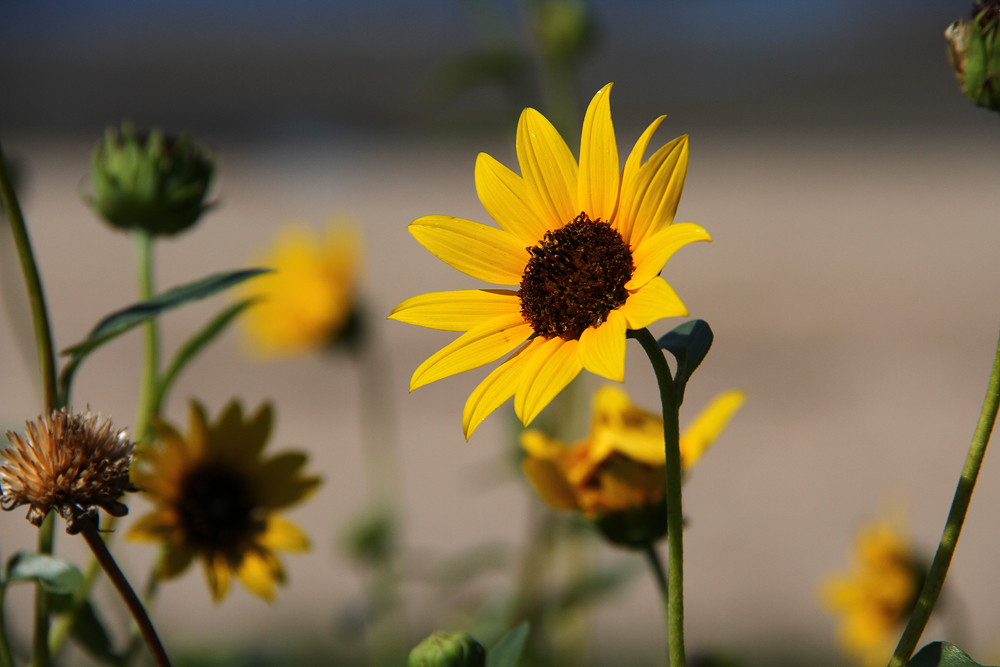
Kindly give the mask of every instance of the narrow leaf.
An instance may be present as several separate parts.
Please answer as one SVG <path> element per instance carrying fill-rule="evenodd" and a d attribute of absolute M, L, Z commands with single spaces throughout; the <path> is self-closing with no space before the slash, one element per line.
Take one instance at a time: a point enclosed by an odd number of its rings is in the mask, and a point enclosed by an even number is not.
<path fill-rule="evenodd" d="M 486 667 L 516 667 L 524 650 L 530 630 L 530 625 L 528 621 L 524 621 L 514 629 L 505 634 L 487 654 Z"/>
<path fill-rule="evenodd" d="M 945 642 L 933 642 L 923 647 L 908 663 L 908 667 L 983 667 L 961 649 L 953 644 Z"/>
<path fill-rule="evenodd" d="M 56 557 L 26 552 L 18 552 L 7 563 L 5 584 L 9 584 L 36 581 L 48 592 L 58 594 L 71 593 L 78 589 L 83 583 L 83 575 L 75 565 Z"/>

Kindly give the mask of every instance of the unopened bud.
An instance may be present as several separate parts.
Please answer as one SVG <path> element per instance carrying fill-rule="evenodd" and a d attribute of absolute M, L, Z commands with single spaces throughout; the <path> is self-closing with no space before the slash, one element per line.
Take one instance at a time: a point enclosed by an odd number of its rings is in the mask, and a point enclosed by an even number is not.
<path fill-rule="evenodd" d="M 486 662 L 486 650 L 472 636 L 465 632 L 453 633 L 436 632 L 427 638 L 411 651 L 408 663 L 409 667 L 484 667 Z"/>
<path fill-rule="evenodd" d="M 945 36 L 948 42 L 948 56 L 964 94 L 977 105 L 1000 111 L 1000 42 L 1000 0 L 976 1 L 971 21 L 957 20 L 946 29 Z"/>

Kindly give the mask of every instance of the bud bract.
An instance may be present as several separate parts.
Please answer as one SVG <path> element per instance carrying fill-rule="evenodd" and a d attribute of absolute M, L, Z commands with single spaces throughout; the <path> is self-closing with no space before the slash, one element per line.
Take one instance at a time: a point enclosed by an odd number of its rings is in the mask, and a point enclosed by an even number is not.
<path fill-rule="evenodd" d="M 472 636 L 465 632 L 453 633 L 436 632 L 427 638 L 411 651 L 408 663 L 409 667 L 484 667 L 486 662 L 486 650 Z"/>

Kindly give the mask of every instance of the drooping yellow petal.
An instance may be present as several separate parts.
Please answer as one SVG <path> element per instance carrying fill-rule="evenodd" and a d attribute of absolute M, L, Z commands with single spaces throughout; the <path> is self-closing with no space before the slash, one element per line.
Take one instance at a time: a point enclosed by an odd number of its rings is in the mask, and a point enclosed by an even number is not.
<path fill-rule="evenodd" d="M 679 248 L 696 241 L 712 241 L 711 236 L 701 227 L 693 223 L 679 223 L 666 226 L 654 235 L 645 237 L 633 252 L 634 273 L 624 287 L 629 290 L 638 289 L 660 273 L 668 260 Z"/>
<path fill-rule="evenodd" d="M 169 579 L 179 575 L 185 571 L 192 561 L 195 554 L 195 550 L 192 546 L 182 542 L 166 542 L 164 545 L 164 552 L 157 566 L 156 573 L 157 578 L 163 580 Z"/>
<path fill-rule="evenodd" d="M 202 560 L 206 577 L 214 602 L 219 602 L 225 599 L 228 593 L 231 581 L 232 569 L 225 554 L 218 552 L 204 554 Z"/>
<path fill-rule="evenodd" d="M 533 209 L 548 229 L 558 229 L 574 219 L 581 211 L 578 201 L 578 165 L 566 144 L 549 121 L 536 110 L 527 107 L 521 115 L 517 129 L 516 150 L 521 172 Z"/>
<path fill-rule="evenodd" d="M 547 340 L 537 348 L 527 361 L 521 373 L 522 377 L 517 390 L 515 400 L 515 410 L 523 425 L 527 426 L 550 401 L 571 381 L 576 377 L 583 368 L 579 352 L 579 340 L 565 340 L 557 336 Z"/>
<path fill-rule="evenodd" d="M 564 454 L 568 449 L 566 445 L 560 441 L 549 437 L 543 432 L 537 429 L 528 429 L 521 433 L 519 440 L 522 447 L 531 458 L 550 460 L 554 461 Z"/>
<path fill-rule="evenodd" d="M 641 329 L 658 320 L 669 317 L 687 316 L 688 312 L 686 308 L 674 291 L 661 277 L 655 277 L 634 293 L 630 294 L 625 304 L 619 308 L 619 312 L 624 315 L 630 329 Z"/>
<path fill-rule="evenodd" d="M 272 601 L 275 595 L 275 584 L 284 581 L 284 573 L 280 563 L 274 555 L 267 551 L 253 549 L 245 552 L 237 570 L 237 575 L 242 584 L 251 592 L 265 600 Z"/>
<path fill-rule="evenodd" d="M 485 365 L 510 352 L 528 338 L 533 332 L 531 325 L 526 322 L 519 311 L 493 319 L 475 327 L 430 357 L 418 367 L 411 378 L 410 391 L 439 379 Z"/>
<path fill-rule="evenodd" d="M 597 375 L 619 382 L 624 380 L 627 323 L 625 317 L 615 309 L 609 313 L 607 321 L 596 328 L 592 327 L 583 331 L 579 340 L 580 357 L 584 368 Z"/>
<path fill-rule="evenodd" d="M 523 472 L 544 502 L 555 509 L 568 510 L 579 510 L 580 508 L 572 488 L 559 467 L 552 461 L 527 457 L 522 462 L 522 468 Z"/>
<path fill-rule="evenodd" d="M 160 542 L 164 541 L 174 534 L 178 527 L 176 518 L 172 511 L 165 509 L 159 509 L 143 516 L 131 526 L 126 536 L 129 541 L 142 542 Z"/>
<path fill-rule="evenodd" d="M 519 383 L 525 362 L 544 340 L 536 337 L 517 351 L 502 364 L 489 374 L 477 387 L 468 398 L 463 411 L 463 431 L 467 441 L 478 426 L 484 419 L 514 394 Z"/>
<path fill-rule="evenodd" d="M 302 530 L 295 524 L 281 517 L 272 515 L 267 518 L 267 524 L 265 530 L 257 539 L 258 544 L 272 551 L 279 550 L 298 552 L 308 551 L 311 547 L 310 540 Z"/>
<path fill-rule="evenodd" d="M 688 469 L 695 464 L 700 457 L 716 439 L 745 401 L 746 397 L 744 392 L 737 390 L 730 390 L 717 395 L 708 406 L 702 410 L 692 423 L 684 431 L 680 437 L 680 450 L 683 469 Z"/>
<path fill-rule="evenodd" d="M 441 215 L 419 217 L 407 227 L 412 235 L 434 255 L 457 270 L 484 281 L 504 285 L 519 285 L 528 259 L 528 254 L 524 242 L 508 232 L 472 221 Z"/>
<path fill-rule="evenodd" d="M 395 307 L 387 318 L 425 327 L 449 331 L 466 331 L 489 320 L 520 311 L 520 300 L 516 291 L 504 290 L 460 290 L 456 291 L 427 293 L 406 300 Z"/>
<path fill-rule="evenodd" d="M 663 227 L 672 223 L 679 203 L 687 171 L 689 150 L 688 139 L 685 135 L 666 145 L 654 153 L 640 169 L 637 178 L 636 199 L 631 202 L 632 231 L 628 241 L 633 249 L 637 248 L 644 238 L 654 233 Z"/>
<path fill-rule="evenodd" d="M 600 457 L 593 463 L 599 463 L 614 453 L 622 454 L 627 458 L 649 466 L 660 467 L 665 465 L 665 455 L 662 418 L 635 406 L 622 388 L 612 385 L 605 385 L 595 393 L 592 410 L 592 423 L 590 435 L 592 457 Z"/>
<path fill-rule="evenodd" d="M 620 169 L 619 158 L 610 109 L 610 92 L 613 84 L 609 83 L 594 96 L 587 110 L 583 125 L 580 150 L 579 179 L 579 207 L 593 220 L 609 221 L 613 218 L 618 198 Z"/>
<path fill-rule="evenodd" d="M 636 191 L 638 186 L 637 177 L 646 150 L 654 132 L 667 116 L 661 116 L 653 121 L 636 142 L 630 154 L 622 171 L 620 192 L 618 207 L 615 218 L 615 226 L 621 234 L 627 244 L 631 236 L 633 220 L 631 210 L 632 204 L 636 199 Z"/>
<path fill-rule="evenodd" d="M 506 231 L 516 236 L 527 246 L 533 246 L 539 243 L 547 230 L 547 226 L 534 210 L 523 179 L 505 166 L 487 154 L 481 152 L 476 160 L 475 173 L 476 189 L 482 204 L 491 217 Z"/>

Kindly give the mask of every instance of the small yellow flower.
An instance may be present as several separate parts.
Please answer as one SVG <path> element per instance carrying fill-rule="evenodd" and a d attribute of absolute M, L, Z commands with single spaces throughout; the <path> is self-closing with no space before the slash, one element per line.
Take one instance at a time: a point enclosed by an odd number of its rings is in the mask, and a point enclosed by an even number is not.
<path fill-rule="evenodd" d="M 127 491 L 134 491 L 128 475 L 135 447 L 124 429 L 114 430 L 109 419 L 98 425 L 99 415 L 89 412 L 81 414 L 62 409 L 27 423 L 25 435 L 7 431 L 10 446 L 0 451 L 0 507 L 9 511 L 24 503 L 29 506 L 27 520 L 39 527 L 50 510 L 57 510 L 67 523 L 67 533 L 77 533 L 81 528 L 79 521 L 87 519 L 98 525 L 98 506 L 117 518 L 126 515 L 129 509 L 118 499 Z"/>
<path fill-rule="evenodd" d="M 516 147 L 521 176 L 481 152 L 474 171 L 479 200 L 501 229 L 444 215 L 424 216 L 408 226 L 418 241 L 442 261 L 475 278 L 500 285 L 519 286 L 519 290 L 491 289 L 430 293 L 409 299 L 395 307 L 389 318 L 431 328 L 465 333 L 421 364 L 411 378 L 410 391 L 439 379 L 488 364 L 514 352 L 473 391 L 464 408 L 463 429 L 467 439 L 482 420 L 513 395 L 515 411 L 525 426 L 584 368 L 610 380 L 623 381 L 627 329 L 641 329 L 662 318 L 687 315 L 686 307 L 659 274 L 674 251 L 691 242 L 711 240 L 706 231 L 691 223 L 672 224 L 685 179 L 688 160 L 687 136 L 676 138 L 642 162 L 650 138 L 664 117 L 656 119 L 639 138 L 621 171 L 610 109 L 610 83 L 595 94 L 584 119 L 579 164 L 550 122 L 534 109 L 524 109 L 518 125 Z"/>
<path fill-rule="evenodd" d="M 261 301 L 250 308 L 244 320 L 246 331 L 255 350 L 265 356 L 296 353 L 324 347 L 336 341 L 350 324 L 354 315 L 356 282 L 359 269 L 360 242 L 358 232 L 347 226 L 329 226 L 321 240 L 306 227 L 292 226 L 282 231 L 273 246 L 258 259 L 261 265 L 275 270 L 245 283 L 240 293 L 242 297 L 259 297 Z"/>
<path fill-rule="evenodd" d="M 856 564 L 853 573 L 831 576 L 822 587 L 822 599 L 824 606 L 841 618 L 839 638 L 844 650 L 865 667 L 874 667 L 885 664 L 891 656 L 900 627 L 912 611 L 926 576 L 926 568 L 914 552 L 908 540 L 886 522 L 873 522 L 863 526 L 856 539 L 855 558 Z"/>
<path fill-rule="evenodd" d="M 284 582 L 284 570 L 274 551 L 306 551 L 309 547 L 308 537 L 294 524 L 272 513 L 302 500 L 318 486 L 320 479 L 300 473 L 307 459 L 303 453 L 286 452 L 265 460 L 261 456 L 272 426 L 272 410 L 269 404 L 262 405 L 255 414 L 244 420 L 240 403 L 232 401 L 214 424 L 209 424 L 203 407 L 193 400 L 190 404 L 189 436 L 185 439 L 173 426 L 162 422 L 156 424 L 158 443 L 137 453 L 138 469 L 133 471 L 133 482 L 159 507 L 136 522 L 127 536 L 132 540 L 162 543 L 165 550 L 156 575 L 163 580 L 181 574 L 197 555 L 202 559 L 212 597 L 218 602 L 225 598 L 234 573 L 248 590 L 269 601 L 275 596 L 275 584 Z"/>
<path fill-rule="evenodd" d="M 586 438 L 570 447 L 534 429 L 522 433 L 521 442 L 528 455 L 522 462 L 523 471 L 546 503 L 557 509 L 580 511 L 589 519 L 656 506 L 664 501 L 666 489 L 665 456 L 662 419 L 633 405 L 622 389 L 610 385 L 601 388 L 594 396 L 591 430 Z M 744 392 L 731 390 L 719 395 L 702 411 L 680 437 L 681 464 L 684 471 L 690 469 L 719 435 L 745 400 Z M 665 517 L 661 529 L 666 529 Z"/>

